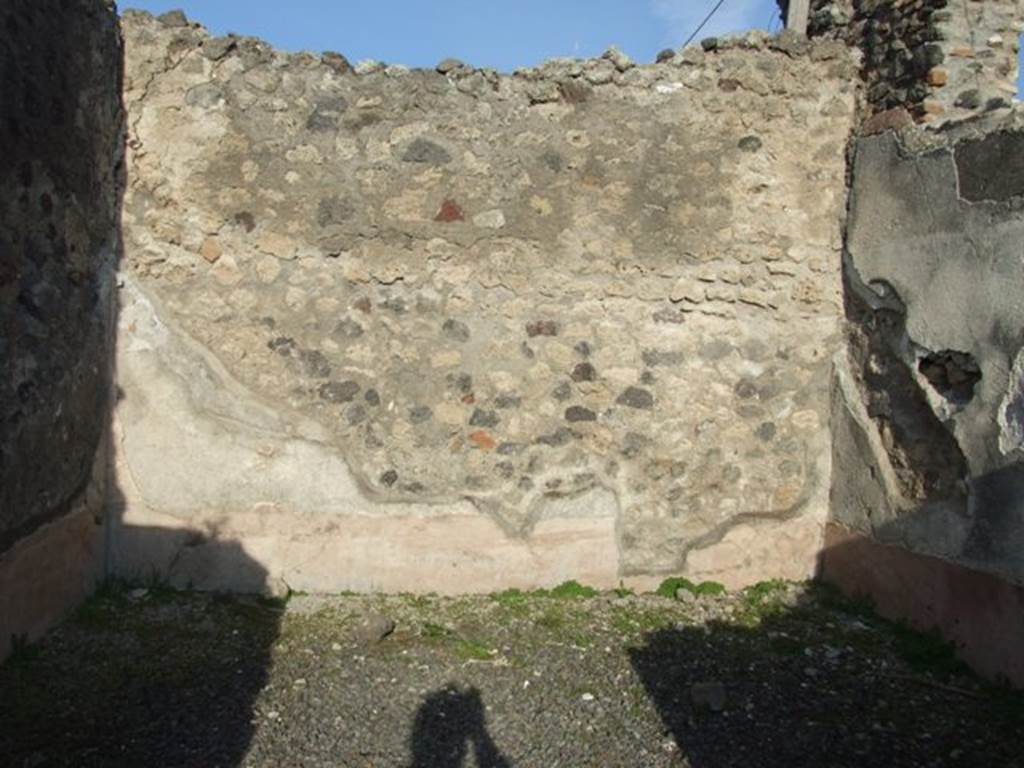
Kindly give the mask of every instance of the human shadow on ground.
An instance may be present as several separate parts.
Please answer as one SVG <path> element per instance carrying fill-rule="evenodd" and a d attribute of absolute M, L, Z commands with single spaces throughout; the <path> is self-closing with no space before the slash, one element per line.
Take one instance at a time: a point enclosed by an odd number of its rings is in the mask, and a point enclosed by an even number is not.
<path fill-rule="evenodd" d="M 667 627 L 649 632 L 630 654 L 632 664 L 666 728 L 691 768 L 822 766 L 826 767 L 1019 765 L 1024 723 L 1024 696 L 984 684 L 957 661 L 951 648 L 933 635 L 924 635 L 880 618 L 870 610 L 823 587 L 802 599 L 782 600 L 768 591 L 750 611 L 756 618 Z"/>
<path fill-rule="evenodd" d="M 479 691 L 474 688 L 462 689 L 450 683 L 442 689 L 430 694 L 421 705 L 416 716 L 411 737 L 413 759 L 411 768 L 462 768 L 471 748 L 478 768 L 509 768 L 510 764 L 500 752 L 488 733 L 484 707 Z"/>
<path fill-rule="evenodd" d="M 0 764 L 16 767 L 68 766 L 78 768 L 168 766 L 187 768 L 231 768 L 242 764 L 255 730 L 254 701 L 267 682 L 272 647 L 278 635 L 282 611 L 281 601 L 234 595 L 175 591 L 157 581 L 145 587 L 108 581 L 63 626 L 38 643 L 21 649 L 0 670 Z M 259 569 L 233 541 L 210 544 L 227 563 L 248 562 L 251 572 Z M 178 532 L 152 528 L 132 531 L 134 535 L 152 539 L 173 538 Z"/>

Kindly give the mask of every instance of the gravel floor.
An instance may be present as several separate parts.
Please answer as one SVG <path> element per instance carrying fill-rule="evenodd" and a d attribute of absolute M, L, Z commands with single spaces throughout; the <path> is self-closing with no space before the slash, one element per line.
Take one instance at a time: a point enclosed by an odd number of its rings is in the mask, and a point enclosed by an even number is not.
<path fill-rule="evenodd" d="M 547 594 L 508 593 L 468 598 L 294 596 L 288 603 L 151 589 L 107 588 L 41 643 L 21 649 L 0 671 L 0 765 L 18 768 L 57 766 L 687 766 L 702 768 L 774 766 L 925 766 L 1024 767 L 1024 698 L 983 684 L 959 668 L 938 643 L 875 618 L 816 586 L 769 584 L 737 594 L 683 598 L 600 594 L 570 586 Z"/>

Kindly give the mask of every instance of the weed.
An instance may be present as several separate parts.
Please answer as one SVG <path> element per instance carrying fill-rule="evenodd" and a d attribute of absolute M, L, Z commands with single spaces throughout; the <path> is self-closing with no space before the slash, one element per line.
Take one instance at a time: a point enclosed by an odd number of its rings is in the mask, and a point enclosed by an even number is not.
<path fill-rule="evenodd" d="M 564 627 L 566 623 L 564 614 L 560 610 L 550 609 L 544 612 L 535 622 L 537 626 L 550 631 L 558 630 Z"/>
<path fill-rule="evenodd" d="M 674 599 L 677 591 L 682 588 L 691 592 L 696 588 L 692 581 L 682 577 L 669 577 L 662 581 L 654 593 L 664 598 Z"/>
<path fill-rule="evenodd" d="M 699 596 L 714 596 L 724 594 L 727 590 L 720 582 L 706 581 L 696 584 L 684 577 L 669 577 L 662 581 L 655 593 L 665 598 L 674 599 L 678 590 L 682 589 Z"/>
<path fill-rule="evenodd" d="M 549 596 L 558 599 L 583 599 L 595 597 L 599 594 L 599 591 L 591 587 L 582 585 L 573 579 L 562 583 L 550 590 Z"/>
<path fill-rule="evenodd" d="M 443 626 L 429 622 L 425 622 L 422 628 L 421 635 L 425 638 L 435 640 L 445 638 L 452 634 L 452 631 Z"/>
<path fill-rule="evenodd" d="M 727 590 L 723 584 L 713 581 L 703 581 L 694 588 L 694 593 L 699 596 L 717 596 L 725 594 Z"/>
<path fill-rule="evenodd" d="M 600 595 L 599 590 L 581 584 L 574 580 L 568 580 L 550 589 L 541 589 L 530 591 L 524 591 L 514 588 L 491 594 L 491 599 L 505 607 L 518 606 L 523 606 L 531 600 L 548 598 L 561 600 L 584 599 L 590 598 Z"/>
<path fill-rule="evenodd" d="M 491 594 L 491 599 L 503 606 L 519 606 L 525 604 L 529 598 L 529 594 L 514 588 Z"/>
<path fill-rule="evenodd" d="M 736 617 L 740 624 L 747 626 L 756 626 L 766 617 L 779 614 L 785 610 L 784 596 L 788 586 L 785 581 L 776 579 L 768 581 L 762 581 L 742 591 Z"/>
<path fill-rule="evenodd" d="M 491 650 L 485 645 L 478 642 L 465 639 L 460 639 L 456 646 L 455 651 L 456 655 L 465 660 L 488 660 L 492 658 Z"/>

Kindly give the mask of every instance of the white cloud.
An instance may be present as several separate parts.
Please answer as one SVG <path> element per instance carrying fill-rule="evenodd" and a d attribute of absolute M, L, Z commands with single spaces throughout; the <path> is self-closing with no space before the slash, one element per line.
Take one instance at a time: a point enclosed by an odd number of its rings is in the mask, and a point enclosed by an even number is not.
<path fill-rule="evenodd" d="M 697 36 L 697 40 L 710 36 L 742 32 L 755 28 L 766 28 L 775 8 L 775 0 L 725 0 L 723 5 Z M 714 6 L 717 0 L 650 0 L 651 13 L 666 24 L 665 45 L 678 48 L 693 32 Z"/>

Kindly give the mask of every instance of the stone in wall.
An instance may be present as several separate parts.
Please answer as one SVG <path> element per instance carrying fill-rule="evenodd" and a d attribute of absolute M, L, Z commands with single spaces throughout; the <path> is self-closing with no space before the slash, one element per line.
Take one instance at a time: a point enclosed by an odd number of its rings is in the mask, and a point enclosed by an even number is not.
<path fill-rule="evenodd" d="M 866 84 L 866 98 L 872 112 L 906 108 L 921 122 L 939 122 L 1009 107 L 1017 95 L 1019 40 L 1024 20 L 1024 7 L 1019 0 L 966 0 L 957 3 L 946 0 L 916 0 L 910 3 L 893 0 L 812 0 L 808 35 L 841 40 L 864 51 L 862 74 Z"/>
<path fill-rule="evenodd" d="M 0 220 L 0 658 L 7 653 L 12 636 L 36 636 L 88 590 L 99 566 L 96 520 L 101 513 L 111 371 L 113 276 L 119 252 L 120 167 L 123 135 L 120 93 L 121 49 L 114 4 L 97 0 L 9 0 L 0 11 Z"/>
<path fill-rule="evenodd" d="M 589 61 L 557 60 L 509 75 L 447 63 L 432 72 L 376 63 L 340 68 L 338 55 L 282 54 L 251 38 L 211 38 L 200 26 L 125 14 L 130 162 L 125 208 L 126 272 L 118 367 L 125 396 L 117 408 L 119 515 L 125 524 L 179 527 L 180 541 L 159 555 L 160 568 L 178 578 L 216 585 L 219 575 L 201 551 L 216 536 L 237 538 L 272 574 L 296 588 L 375 588 L 460 591 L 540 584 L 580 576 L 610 586 L 622 578 L 683 571 L 735 584 L 773 575 L 810 574 L 825 514 L 829 473 L 828 370 L 840 329 L 839 225 L 845 204 L 844 155 L 857 90 L 854 60 L 843 47 L 750 35 L 708 52 L 692 47 L 659 65 L 638 66 L 617 52 Z M 148 556 L 120 543 L 115 555 L 124 570 L 142 567 Z"/>

